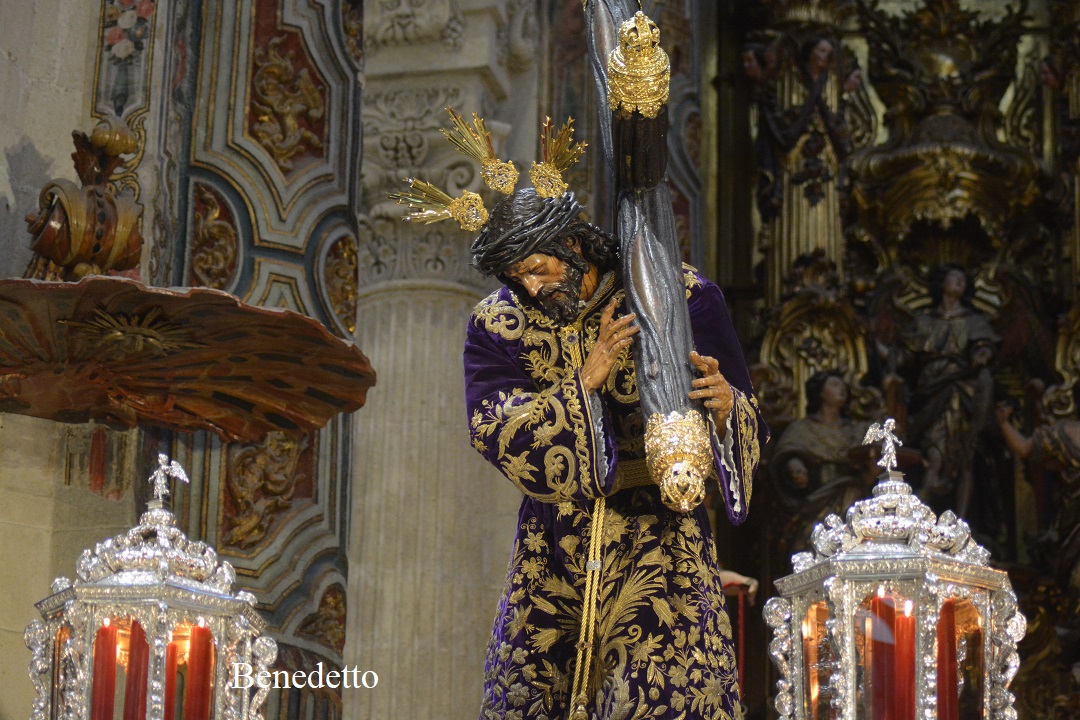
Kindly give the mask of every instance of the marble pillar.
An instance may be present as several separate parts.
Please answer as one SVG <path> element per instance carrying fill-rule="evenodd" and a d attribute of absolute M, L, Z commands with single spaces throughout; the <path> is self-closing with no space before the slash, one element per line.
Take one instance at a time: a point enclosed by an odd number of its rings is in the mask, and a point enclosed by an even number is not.
<path fill-rule="evenodd" d="M 515 513 L 520 496 L 468 443 L 461 360 L 465 320 L 478 297 L 460 285 L 403 282 L 381 287 L 361 299 L 359 340 L 379 370 L 379 383 L 358 421 L 356 462 L 353 471 L 353 508 L 349 582 L 350 618 L 348 645 L 361 669 L 378 672 L 380 685 L 372 691 L 354 691 L 352 704 L 346 697 L 346 712 L 357 718 L 412 717 L 468 717 L 478 709 L 484 651 L 508 560 Z"/>
<path fill-rule="evenodd" d="M 476 453 L 469 443 L 464 398 L 462 354 L 466 324 L 473 306 L 494 287 L 468 267 L 469 236 L 452 223 L 422 226 L 400 222 L 403 209 L 385 198 L 406 177 L 421 177 L 454 193 L 482 187 L 478 171 L 437 132 L 449 123 L 444 107 L 483 114 L 494 134 L 497 152 L 526 169 L 534 158 L 539 127 L 537 64 L 531 61 L 541 34 L 536 0 L 430 1 L 414 5 L 408 22 L 378 3 L 367 5 L 362 209 L 357 230 L 359 288 L 356 339 L 376 368 L 377 381 L 362 412 L 356 414 L 350 521 L 346 665 L 378 673 L 377 688 L 343 691 L 343 715 L 350 720 L 475 716 L 479 712 L 485 651 L 510 555 L 520 493 Z"/>

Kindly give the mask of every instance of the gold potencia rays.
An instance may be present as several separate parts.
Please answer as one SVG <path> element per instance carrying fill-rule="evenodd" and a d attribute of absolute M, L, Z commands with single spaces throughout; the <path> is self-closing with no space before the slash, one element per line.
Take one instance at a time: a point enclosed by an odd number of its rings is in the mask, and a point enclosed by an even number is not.
<path fill-rule="evenodd" d="M 541 133 L 542 161 L 538 163 L 534 161 L 530 170 L 530 178 L 537 192 L 541 197 L 550 198 L 561 196 L 567 189 L 567 184 L 563 178 L 562 173 L 577 162 L 587 146 L 585 142 L 573 143 L 573 118 L 568 118 L 558 133 L 553 135 L 553 124 L 549 116 L 545 120 Z"/>
<path fill-rule="evenodd" d="M 430 183 L 413 178 L 406 178 L 410 190 L 389 193 L 389 197 L 414 210 L 403 218 L 409 221 L 431 223 L 453 218 L 466 231 L 477 232 L 486 224 L 489 216 L 482 199 L 477 193 L 465 189 L 458 198 L 453 198 L 444 191 Z M 471 126 L 452 108 L 447 108 L 452 122 L 452 128 L 441 130 L 445 137 L 463 154 L 480 164 L 482 180 L 490 188 L 508 196 L 513 192 L 519 176 L 518 171 L 512 162 L 499 160 L 495 153 L 490 134 L 482 119 L 474 112 Z M 561 174 L 578 160 L 587 145 L 583 142 L 573 143 L 573 119 L 569 118 L 557 133 L 553 133 L 553 124 L 550 118 L 546 118 L 541 134 L 542 161 L 533 163 L 529 174 L 538 195 L 546 198 L 559 197 L 568 187 Z"/>

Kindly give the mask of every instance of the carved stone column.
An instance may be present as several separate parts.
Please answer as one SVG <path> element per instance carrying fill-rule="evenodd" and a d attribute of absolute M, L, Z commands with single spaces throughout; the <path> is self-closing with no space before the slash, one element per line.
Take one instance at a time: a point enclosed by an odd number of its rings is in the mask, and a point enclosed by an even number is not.
<path fill-rule="evenodd" d="M 483 679 L 483 658 L 505 572 L 520 494 L 473 450 L 468 441 L 461 356 L 466 323 L 473 306 L 491 289 L 468 265 L 469 236 L 452 223 L 425 226 L 401 223 L 402 208 L 386 199 L 386 191 L 403 188 L 401 178 L 414 176 L 435 182 L 453 194 L 463 187 L 480 190 L 479 171 L 437 132 L 449 124 L 445 106 L 485 115 L 502 157 L 511 157 L 523 168 L 533 159 L 539 123 L 532 53 L 539 33 L 535 1 L 413 2 L 370 3 L 365 19 L 366 65 L 363 211 L 358 224 L 359 293 L 357 339 L 378 371 L 377 385 L 356 425 L 350 538 L 346 664 L 377 672 L 380 682 L 374 690 L 346 691 L 343 700 L 346 719 L 473 717 L 478 711 Z M 509 142 L 511 128 L 521 150 Z"/>

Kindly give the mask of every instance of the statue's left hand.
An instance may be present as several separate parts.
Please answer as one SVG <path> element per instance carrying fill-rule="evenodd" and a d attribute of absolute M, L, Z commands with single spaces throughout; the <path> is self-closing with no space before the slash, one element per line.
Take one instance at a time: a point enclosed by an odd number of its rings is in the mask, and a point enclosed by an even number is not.
<path fill-rule="evenodd" d="M 715 358 L 700 355 L 697 351 L 692 351 L 689 357 L 690 361 L 698 371 L 702 373 L 702 377 L 692 380 L 693 389 L 687 395 L 692 399 L 703 399 L 705 407 L 712 412 L 717 431 L 722 439 L 725 434 L 726 422 L 734 403 L 734 396 L 731 386 L 719 371 L 718 362 Z"/>

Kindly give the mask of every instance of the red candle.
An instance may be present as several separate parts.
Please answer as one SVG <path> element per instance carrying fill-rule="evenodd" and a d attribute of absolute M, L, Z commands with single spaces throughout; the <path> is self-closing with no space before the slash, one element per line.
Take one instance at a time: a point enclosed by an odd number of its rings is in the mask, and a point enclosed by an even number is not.
<path fill-rule="evenodd" d="M 125 685 L 124 720 L 145 720 L 147 708 L 146 703 L 148 672 L 149 649 L 142 626 L 136 621 L 132 621 L 129 637 L 128 655 L 129 659 Z"/>
<path fill-rule="evenodd" d="M 165 680 L 164 709 L 163 720 L 174 720 L 176 698 L 178 661 L 179 649 L 175 641 L 168 643 L 165 664 Z"/>
<path fill-rule="evenodd" d="M 209 629 L 199 624 L 191 627 L 188 660 L 188 666 L 183 709 L 183 720 L 209 720 L 212 696 L 213 638 Z"/>
<path fill-rule="evenodd" d="M 958 720 L 957 648 L 955 609 L 955 600 L 947 599 L 943 605 L 937 629 L 937 649 L 938 703 L 937 720 Z"/>
<path fill-rule="evenodd" d="M 893 720 L 915 720 L 915 618 L 911 616 L 911 601 L 906 601 L 904 615 L 897 614 L 895 621 L 896 653 L 894 703 L 895 708 Z"/>
<path fill-rule="evenodd" d="M 804 621 L 802 629 L 803 643 L 803 663 L 806 673 L 806 683 L 810 698 L 810 720 L 818 720 L 819 716 L 818 704 L 820 693 L 820 681 L 818 675 L 817 629 L 814 614 L 814 609 L 810 608 L 810 613 Z"/>
<path fill-rule="evenodd" d="M 109 624 L 107 617 L 97 632 L 93 652 L 94 661 L 91 712 L 91 720 L 113 720 L 117 657 L 117 628 Z"/>
<path fill-rule="evenodd" d="M 871 600 L 871 632 L 872 636 L 871 649 L 871 717 L 875 720 L 895 720 L 893 713 L 894 651 L 894 624 L 895 612 L 891 598 L 884 597 L 884 592 L 882 588 L 877 596 Z"/>

